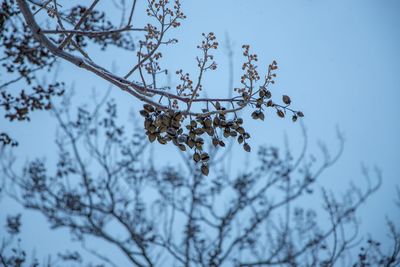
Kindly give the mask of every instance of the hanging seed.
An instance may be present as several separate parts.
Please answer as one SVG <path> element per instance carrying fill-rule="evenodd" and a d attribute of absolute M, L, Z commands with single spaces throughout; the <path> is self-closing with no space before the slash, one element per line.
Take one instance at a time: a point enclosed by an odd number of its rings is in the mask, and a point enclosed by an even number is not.
<path fill-rule="evenodd" d="M 185 145 L 181 144 L 178 145 L 178 146 L 181 151 L 186 151 L 186 149 Z"/>
<path fill-rule="evenodd" d="M 209 136 L 213 136 L 214 132 L 214 129 L 212 128 L 207 128 L 206 131 Z"/>
<path fill-rule="evenodd" d="M 208 154 L 209 153 L 203 153 L 201 156 L 201 160 L 204 161 L 208 161 L 210 158 Z"/>
<path fill-rule="evenodd" d="M 203 163 L 201 167 L 201 171 L 203 175 L 208 176 L 209 172 L 209 169 L 207 164 L 205 163 Z"/>
<path fill-rule="evenodd" d="M 183 116 L 181 112 L 177 112 L 175 115 L 175 119 L 179 121 L 181 120 Z"/>
<path fill-rule="evenodd" d="M 145 110 L 140 110 L 140 114 L 144 117 L 146 118 L 149 117 L 149 113 Z"/>
<path fill-rule="evenodd" d="M 243 134 L 244 139 L 249 139 L 250 138 L 250 134 L 246 132 L 244 133 Z"/>
<path fill-rule="evenodd" d="M 172 121 L 171 125 L 175 128 L 177 129 L 180 128 L 180 122 L 176 120 L 172 120 Z"/>
<path fill-rule="evenodd" d="M 168 142 L 163 138 L 164 137 L 158 136 L 157 139 L 159 143 L 164 145 L 165 144 Z"/>
<path fill-rule="evenodd" d="M 204 126 L 207 128 L 211 127 L 212 123 L 211 119 L 207 118 L 208 119 L 204 120 Z"/>
<path fill-rule="evenodd" d="M 243 147 L 246 152 L 250 152 L 251 150 L 250 144 L 249 146 L 246 142 L 243 146 Z"/>
<path fill-rule="evenodd" d="M 223 136 L 226 138 L 228 138 L 230 135 L 230 131 L 228 130 L 224 130 Z"/>
<path fill-rule="evenodd" d="M 189 132 L 189 137 L 193 139 L 195 139 L 196 138 L 196 134 L 192 131 Z"/>
<path fill-rule="evenodd" d="M 254 119 L 258 119 L 259 115 L 259 112 L 258 111 L 254 111 L 251 115 L 252 118 Z"/>
<path fill-rule="evenodd" d="M 290 105 L 291 101 L 290 97 L 286 95 L 283 95 L 282 98 L 282 100 L 285 104 Z"/>
<path fill-rule="evenodd" d="M 152 123 L 151 120 L 147 119 L 144 121 L 144 128 L 147 129 L 149 128 Z"/>
<path fill-rule="evenodd" d="M 154 133 L 158 130 L 157 129 L 154 125 L 151 125 L 148 130 L 149 130 L 150 133 Z"/>
<path fill-rule="evenodd" d="M 148 138 L 150 142 L 154 142 L 156 138 L 156 135 L 152 133 L 151 132 L 148 136 Z"/>
<path fill-rule="evenodd" d="M 219 143 L 219 140 L 217 138 L 213 138 L 212 142 L 215 147 L 217 147 Z"/>
<path fill-rule="evenodd" d="M 243 127 L 239 127 L 237 130 L 238 133 L 240 134 L 244 134 L 245 132 L 244 128 Z"/>
<path fill-rule="evenodd" d="M 193 148 L 195 145 L 195 141 L 192 139 L 188 139 L 187 144 L 190 148 Z"/>
<path fill-rule="evenodd" d="M 176 134 L 176 130 L 173 128 L 168 128 L 167 130 L 167 134 L 169 134 L 171 136 L 175 136 Z"/>
<path fill-rule="evenodd" d="M 143 106 L 144 108 L 147 112 L 151 113 L 155 111 L 155 109 L 152 105 L 148 104 L 146 104 Z"/>
<path fill-rule="evenodd" d="M 218 116 L 215 116 L 213 120 L 214 127 L 215 126 L 219 126 L 220 124 L 220 118 L 219 120 Z"/>
<path fill-rule="evenodd" d="M 194 130 L 195 134 L 198 135 L 202 135 L 204 133 L 204 129 L 202 128 L 198 128 Z"/>
<path fill-rule="evenodd" d="M 195 162 L 199 162 L 201 159 L 201 158 L 200 154 L 196 152 L 196 153 L 193 154 L 193 159 Z"/>
<path fill-rule="evenodd" d="M 277 110 L 277 115 L 282 118 L 286 117 L 285 116 L 285 113 L 281 110 Z"/>
<path fill-rule="evenodd" d="M 178 140 L 178 142 L 182 143 L 187 141 L 188 137 L 186 134 L 182 134 L 184 135 L 179 135 Z"/>

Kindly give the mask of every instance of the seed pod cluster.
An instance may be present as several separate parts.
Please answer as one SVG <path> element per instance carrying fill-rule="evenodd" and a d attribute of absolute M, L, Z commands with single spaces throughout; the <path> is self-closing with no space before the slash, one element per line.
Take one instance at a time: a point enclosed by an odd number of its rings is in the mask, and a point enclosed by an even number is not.
<path fill-rule="evenodd" d="M 193 160 L 197 163 L 201 164 L 201 171 L 204 175 L 208 175 L 209 171 L 208 162 L 210 158 L 208 153 L 204 152 L 203 148 L 204 144 L 203 136 L 210 136 L 212 143 L 215 147 L 219 146 L 224 147 L 225 143 L 219 135 L 223 135 L 224 138 L 237 138 L 238 143 L 243 145 L 245 151 L 250 151 L 250 145 L 245 141 L 251 137 L 243 127 L 243 119 L 239 118 L 228 120 L 224 114 L 225 108 L 220 106 L 217 102 L 216 109 L 222 112 L 213 115 L 199 116 L 190 119 L 184 128 L 182 124 L 185 118 L 181 112 L 172 110 L 162 111 L 157 109 L 151 105 L 145 104 L 140 112 L 145 119 L 144 124 L 145 132 L 150 142 L 158 141 L 162 145 L 171 142 L 184 152 L 188 149 L 193 149 Z"/>
<path fill-rule="evenodd" d="M 179 141 L 183 139 L 182 138 L 183 129 L 181 127 L 181 122 L 183 118 L 182 114 L 179 112 L 174 112 L 173 110 L 163 111 L 158 110 L 151 105 L 145 103 L 144 109 L 139 112 L 145 118 L 144 125 L 145 130 L 147 135 L 150 142 L 154 142 L 156 140 L 161 144 L 165 144 L 171 141 L 183 151 L 187 148 Z"/>

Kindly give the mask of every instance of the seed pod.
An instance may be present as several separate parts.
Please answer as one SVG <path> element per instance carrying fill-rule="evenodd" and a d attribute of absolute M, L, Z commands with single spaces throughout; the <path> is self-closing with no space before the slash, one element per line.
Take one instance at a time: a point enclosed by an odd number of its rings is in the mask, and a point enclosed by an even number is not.
<path fill-rule="evenodd" d="M 207 119 L 205 120 L 204 121 L 204 126 L 207 128 L 211 127 L 212 123 L 211 119 Z"/>
<path fill-rule="evenodd" d="M 149 117 L 149 113 L 145 110 L 140 110 L 140 114 L 144 117 L 146 118 Z"/>
<path fill-rule="evenodd" d="M 151 113 L 155 111 L 155 109 L 152 105 L 148 104 L 146 104 L 143 106 L 144 108 L 147 112 Z"/>
<path fill-rule="evenodd" d="M 208 161 L 210 158 L 208 154 L 209 153 L 203 153 L 201 156 L 201 160 L 204 161 Z"/>
<path fill-rule="evenodd" d="M 265 116 L 263 112 L 260 112 L 259 116 L 259 120 L 260 118 L 263 122 L 265 117 Z"/>
<path fill-rule="evenodd" d="M 195 134 L 198 135 L 202 135 L 204 133 L 204 129 L 202 128 L 198 128 L 194 130 Z"/>
<path fill-rule="evenodd" d="M 157 130 L 157 129 L 154 125 L 150 125 L 149 129 L 147 130 L 151 133 L 155 133 Z"/>
<path fill-rule="evenodd" d="M 190 148 L 193 148 L 195 145 L 195 143 L 193 139 L 188 139 L 187 144 Z"/>
<path fill-rule="evenodd" d="M 220 124 L 220 118 L 219 120 L 218 116 L 215 116 L 213 120 L 214 127 L 215 126 L 219 126 Z"/>
<path fill-rule="evenodd" d="M 297 116 L 295 115 L 292 116 L 292 121 L 295 122 L 297 121 Z"/>
<path fill-rule="evenodd" d="M 234 125 L 234 121 L 233 120 L 229 120 L 231 121 L 228 121 L 226 125 L 229 127 L 232 127 Z"/>
<path fill-rule="evenodd" d="M 196 153 L 193 154 L 193 159 L 195 162 L 199 162 L 201 159 L 201 158 L 200 154 L 196 152 Z"/>
<path fill-rule="evenodd" d="M 156 135 L 152 133 L 151 132 L 148 136 L 148 138 L 150 142 L 154 142 L 156 138 Z"/>
<path fill-rule="evenodd" d="M 223 136 L 226 138 L 228 138 L 230 135 L 230 131 L 228 130 L 224 130 Z"/>
<path fill-rule="evenodd" d="M 158 136 L 157 139 L 159 143 L 164 145 L 165 144 L 168 142 L 163 138 L 164 137 Z"/>
<path fill-rule="evenodd" d="M 203 163 L 201 167 L 201 171 L 203 175 L 208 176 L 209 172 L 209 169 L 207 164 L 205 163 Z"/>
<path fill-rule="evenodd" d="M 181 112 L 177 112 L 175 115 L 175 119 L 179 121 L 181 120 L 183 116 Z"/>
<path fill-rule="evenodd" d="M 208 128 L 205 130 L 206 132 L 209 136 L 213 136 L 214 132 L 214 129 L 212 128 Z"/>
<path fill-rule="evenodd" d="M 169 126 L 171 121 L 169 117 L 165 115 L 165 116 L 162 117 L 162 124 L 166 126 Z"/>
<path fill-rule="evenodd" d="M 286 117 L 285 116 L 285 113 L 281 110 L 277 110 L 277 115 L 282 118 Z"/>
<path fill-rule="evenodd" d="M 184 135 L 180 135 L 178 138 L 178 142 L 181 142 L 182 143 L 187 141 L 188 137 L 186 134 L 182 134 Z"/>
<path fill-rule="evenodd" d="M 144 121 L 144 128 L 147 129 L 149 128 L 152 123 L 151 120 L 147 119 Z"/>
<path fill-rule="evenodd" d="M 195 142 L 198 144 L 203 145 L 204 144 L 204 140 L 201 138 L 197 138 Z"/>
<path fill-rule="evenodd" d="M 193 139 L 195 139 L 196 138 L 196 134 L 192 131 L 189 132 L 189 137 Z"/>
<path fill-rule="evenodd" d="M 251 115 L 252 118 L 254 119 L 258 119 L 258 115 L 259 115 L 258 111 L 254 111 Z"/>
<path fill-rule="evenodd" d="M 176 134 L 176 130 L 173 128 L 168 128 L 167 133 L 168 134 L 171 136 L 175 136 Z"/>
<path fill-rule="evenodd" d="M 304 117 L 304 116 L 303 112 L 299 111 L 298 110 L 297 115 L 300 117 Z"/>
<path fill-rule="evenodd" d="M 171 125 L 175 128 L 177 129 L 180 128 L 180 122 L 179 121 L 174 119 L 173 121 L 172 119 Z"/>
<path fill-rule="evenodd" d="M 186 151 L 186 146 L 183 144 L 179 144 L 178 146 L 181 151 Z"/>
<path fill-rule="evenodd" d="M 291 101 L 290 97 L 286 95 L 283 95 L 282 98 L 282 100 L 285 104 L 290 105 Z"/>
<path fill-rule="evenodd" d="M 244 128 L 243 127 L 239 127 L 237 130 L 238 133 L 240 134 L 244 134 L 245 132 Z"/>
<path fill-rule="evenodd" d="M 158 117 L 155 122 L 155 126 L 157 127 L 161 127 L 162 125 L 162 119 L 159 117 Z"/>
<path fill-rule="evenodd" d="M 243 146 L 243 147 L 246 152 L 250 152 L 251 150 L 250 144 L 249 146 L 248 143 L 245 143 Z"/>
<path fill-rule="evenodd" d="M 213 144 L 216 148 L 218 146 L 219 142 L 220 141 L 216 138 L 213 138 L 212 141 Z"/>

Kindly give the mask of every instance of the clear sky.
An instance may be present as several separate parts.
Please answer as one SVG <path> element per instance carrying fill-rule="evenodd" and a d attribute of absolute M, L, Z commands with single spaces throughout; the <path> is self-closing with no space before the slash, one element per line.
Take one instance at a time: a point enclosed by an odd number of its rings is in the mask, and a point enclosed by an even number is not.
<path fill-rule="evenodd" d="M 316 143 L 323 140 L 334 152 L 337 146 L 335 130 L 338 126 L 346 137 L 345 150 L 339 162 L 324 175 L 319 183 L 339 193 L 344 191 L 350 180 L 360 185 L 365 185 L 361 172 L 361 163 L 371 167 L 377 166 L 383 171 L 383 186 L 360 212 L 364 232 L 370 232 L 382 238 L 386 235 L 383 227 L 386 214 L 400 223 L 400 213 L 394 210 L 395 185 L 400 185 L 400 107 L 398 103 L 400 96 L 400 1 L 393 0 L 213 0 L 183 1 L 183 10 L 188 18 L 176 32 L 179 44 L 165 51 L 165 65 L 172 71 L 181 68 L 185 71 L 195 73 L 196 44 L 201 40 L 201 33 L 213 31 L 223 44 L 227 33 L 234 44 L 235 85 L 239 82 L 241 70 L 241 44 L 249 44 L 260 59 L 260 70 L 265 69 L 273 59 L 277 60 L 279 67 L 277 82 L 270 90 L 276 95 L 287 94 L 292 97 L 294 107 L 302 109 L 306 116 L 304 120 L 310 140 L 310 151 L 317 151 Z M 33 116 L 33 123 L 5 124 L 8 131 L 19 137 L 21 145 L 15 151 L 22 159 L 46 155 L 51 157 L 51 150 L 42 145 L 54 137 L 54 118 L 40 113 Z M 297 124 L 268 115 L 266 120 L 248 123 L 249 130 L 252 135 L 251 143 L 254 148 L 262 144 L 270 144 L 282 147 L 285 134 L 295 151 L 301 144 L 301 132 Z M 107 85 L 98 78 L 68 65 L 63 65 L 61 72 L 65 79 L 75 81 L 78 103 L 89 102 L 90 88 L 106 89 Z M 226 53 L 222 50 L 216 54 L 219 67 L 217 71 L 207 75 L 206 90 L 209 96 L 226 94 L 228 83 Z M 129 58 L 117 52 L 97 59 L 109 68 L 114 63 L 122 75 L 128 68 Z M 141 104 L 115 89 L 112 94 L 125 113 L 132 109 L 137 110 Z M 235 166 L 244 167 L 244 151 L 236 149 Z M 157 155 L 167 155 L 172 149 L 156 145 Z M 27 234 L 29 244 L 34 244 L 41 232 Z M 9 210 L 15 206 L 7 200 L 0 205 L 0 210 Z M 38 223 L 31 220 L 24 229 L 28 231 Z M 255 160 L 256 152 L 248 157 Z M 172 160 L 164 163 L 178 164 Z M 136 26 L 140 26 L 140 14 Z M 131 54 L 132 62 L 136 55 Z M 62 236 L 53 240 L 61 240 Z"/>

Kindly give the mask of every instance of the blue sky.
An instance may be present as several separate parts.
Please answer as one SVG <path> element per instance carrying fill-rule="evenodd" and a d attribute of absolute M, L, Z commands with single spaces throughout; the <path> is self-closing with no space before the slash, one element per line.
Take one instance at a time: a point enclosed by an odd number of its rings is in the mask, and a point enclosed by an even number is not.
<path fill-rule="evenodd" d="M 188 18 L 174 34 L 180 40 L 177 45 L 164 50 L 165 64 L 172 72 L 178 68 L 195 74 L 196 45 L 201 39 L 201 33 L 213 31 L 223 45 L 227 33 L 234 44 L 235 85 L 239 82 L 241 71 L 241 44 L 249 44 L 260 59 L 260 70 L 265 69 L 272 60 L 277 60 L 279 67 L 277 83 L 270 89 L 275 96 L 288 93 L 292 98 L 294 107 L 302 109 L 306 116 L 304 120 L 310 140 L 310 151 L 317 151 L 317 141 L 324 141 L 334 152 L 337 147 L 335 130 L 338 126 L 344 134 L 346 140 L 344 153 L 337 164 L 330 168 L 318 184 L 339 193 L 344 191 L 350 181 L 360 185 L 365 184 L 361 174 L 361 163 L 371 167 L 377 166 L 383 171 L 383 186 L 360 211 L 364 232 L 370 232 L 384 239 L 386 233 L 382 232 L 385 216 L 389 215 L 396 221 L 400 221 L 399 210 L 394 211 L 395 186 L 400 184 L 400 119 L 400 85 L 400 2 L 395 0 L 282 0 L 278 1 L 262 0 L 204 0 L 200 1 L 183 1 L 183 10 Z M 51 150 L 45 146 L 54 136 L 54 119 L 42 112 L 34 115 L 31 123 L 12 124 L 4 123 L 6 129 L 20 139 L 21 145 L 15 151 L 22 159 L 46 155 L 51 158 Z M 248 127 L 252 137 L 251 143 L 254 148 L 263 143 L 283 147 L 285 134 L 294 150 L 298 151 L 302 143 L 300 127 L 289 120 L 283 120 L 267 114 L 265 122 L 249 122 Z M 75 82 L 77 104 L 89 101 L 90 89 L 95 87 L 101 90 L 108 85 L 96 77 L 63 63 L 61 71 L 64 78 Z M 219 65 L 217 71 L 207 74 L 205 88 L 209 96 L 227 94 L 228 70 L 226 54 L 222 49 L 215 54 Z M 119 52 L 100 57 L 98 61 L 110 68 L 114 63 L 121 74 L 126 73 L 131 59 Z M 115 89 L 112 94 L 125 115 L 130 109 L 138 110 L 140 103 Z M 239 168 L 244 167 L 245 158 L 256 159 L 256 152 L 245 156 L 240 148 L 236 148 L 235 165 Z M 172 148 L 156 145 L 154 148 L 160 156 L 174 152 Z M 28 242 L 32 245 L 36 243 L 39 233 L 28 233 Z M 8 210 L 16 206 L 5 200 L 2 210 Z M 24 229 L 29 232 L 30 227 L 45 220 L 34 216 L 39 219 Z M 180 164 L 173 160 L 168 160 L 164 164 Z M 55 240 L 61 240 L 64 234 L 54 236 Z M 137 21 L 139 27 L 141 16 L 138 11 Z"/>

